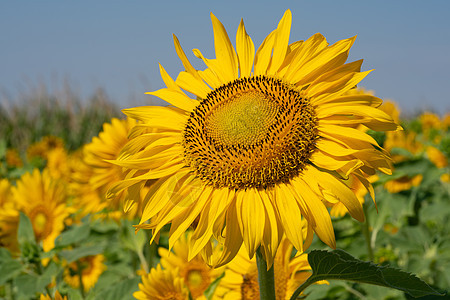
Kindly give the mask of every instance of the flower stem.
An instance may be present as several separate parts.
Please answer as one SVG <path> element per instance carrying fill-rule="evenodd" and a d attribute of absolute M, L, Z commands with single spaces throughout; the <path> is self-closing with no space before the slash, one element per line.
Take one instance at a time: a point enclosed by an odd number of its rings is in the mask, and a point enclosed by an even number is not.
<path fill-rule="evenodd" d="M 274 265 L 268 271 L 266 262 L 263 257 L 261 251 L 260 247 L 256 252 L 256 257 L 258 272 L 259 287 L 260 295 L 260 300 L 275 300 L 275 293 L 274 272 Z"/>
<path fill-rule="evenodd" d="M 361 223 L 363 233 L 366 241 L 367 250 L 368 252 L 368 256 L 370 261 L 374 261 L 374 255 L 371 242 L 370 226 L 368 213 L 367 210 L 367 205 L 365 202 L 363 205 L 364 215 L 365 213 L 365 221 L 362 225 Z"/>

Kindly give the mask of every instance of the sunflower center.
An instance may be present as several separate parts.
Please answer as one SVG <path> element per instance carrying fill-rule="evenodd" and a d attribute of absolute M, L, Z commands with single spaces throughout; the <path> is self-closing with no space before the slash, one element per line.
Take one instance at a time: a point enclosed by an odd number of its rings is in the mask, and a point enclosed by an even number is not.
<path fill-rule="evenodd" d="M 181 271 L 180 274 L 184 279 L 185 282 L 188 287 L 192 297 L 196 298 L 202 295 L 205 290 L 207 289 L 211 282 L 210 277 L 210 273 L 205 267 L 202 263 L 195 261 L 191 261 L 189 267 Z"/>
<path fill-rule="evenodd" d="M 183 143 L 186 163 L 195 170 L 197 176 L 206 183 L 219 188 L 226 187 L 234 189 L 257 188 L 267 188 L 282 182 L 287 182 L 303 170 L 315 148 L 315 141 L 318 135 L 316 114 L 310 102 L 291 86 L 276 78 L 265 76 L 254 76 L 237 79 L 210 92 L 192 112 L 185 128 Z"/>
<path fill-rule="evenodd" d="M 49 236 L 52 230 L 52 225 L 51 216 L 47 210 L 46 208 L 41 205 L 39 205 L 32 210 L 29 215 L 30 215 L 30 220 L 32 221 L 34 232 L 35 230 L 36 237 L 40 240 L 44 239 L 48 236 Z"/>
<path fill-rule="evenodd" d="M 248 145 L 255 144 L 264 138 L 278 110 L 277 106 L 261 92 L 251 90 L 233 96 L 220 104 L 206 116 L 205 122 L 207 133 L 212 139 L 223 145 Z"/>

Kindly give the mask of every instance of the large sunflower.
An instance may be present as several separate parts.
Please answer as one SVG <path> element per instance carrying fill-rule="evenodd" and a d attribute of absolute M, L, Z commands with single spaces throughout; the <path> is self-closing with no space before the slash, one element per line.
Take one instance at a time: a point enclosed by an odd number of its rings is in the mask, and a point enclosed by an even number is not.
<path fill-rule="evenodd" d="M 339 41 L 330 46 L 319 32 L 306 40 L 289 44 L 291 13 L 288 9 L 276 29 L 268 35 L 256 52 L 252 40 L 247 34 L 242 20 L 237 31 L 235 50 L 221 22 L 212 14 L 216 59 L 206 59 L 198 49 L 193 50 L 195 55 L 203 60 L 207 67 L 204 71 L 195 71 L 174 35 L 175 48 L 185 68 L 175 81 L 160 67 L 162 77 L 168 88 L 149 93 L 171 103 L 169 107 L 151 106 L 126 109 L 125 114 L 141 122 L 131 130 L 130 138 L 116 164 L 125 168 L 125 179 L 110 188 L 111 197 L 127 188 L 131 199 L 138 198 L 137 191 L 149 180 L 156 180 L 147 194 L 142 217 L 137 228 L 154 229 L 155 236 L 166 223 L 171 223 L 169 242 L 170 246 L 191 226 L 195 228 L 190 247 L 189 256 L 194 258 L 203 248 L 207 254 L 212 249 L 209 242 L 213 237 L 223 243 L 224 251 L 218 260 L 207 262 L 217 266 L 230 262 L 244 242 L 250 258 L 260 246 L 267 263 L 271 265 L 281 238 L 285 234 L 298 251 L 303 251 L 311 240 L 313 231 L 330 247 L 335 248 L 335 237 L 329 213 L 323 200 L 333 203 L 342 202 L 353 218 L 364 221 L 362 206 L 350 188 L 344 182 L 351 173 L 368 189 L 373 189 L 365 177 L 379 170 L 386 173 L 391 173 L 391 165 L 388 157 L 371 137 L 355 127 L 360 124 L 374 130 L 395 130 L 399 128 L 388 115 L 377 109 L 382 100 L 369 94 L 344 95 L 364 78 L 370 71 L 360 72 L 362 60 L 346 63 L 347 55 L 356 37 Z M 301 231 L 302 217 L 308 221 L 308 234 L 304 241 Z M 191 99 L 184 91 L 194 94 L 198 99 Z M 149 128 L 154 129 L 153 133 L 144 133 Z"/>

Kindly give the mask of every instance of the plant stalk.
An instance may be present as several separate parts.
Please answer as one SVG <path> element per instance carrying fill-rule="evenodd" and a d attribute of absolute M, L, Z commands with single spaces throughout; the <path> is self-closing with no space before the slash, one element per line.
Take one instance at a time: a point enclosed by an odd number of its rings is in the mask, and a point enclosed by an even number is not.
<path fill-rule="evenodd" d="M 258 276 L 260 296 L 260 300 L 275 300 L 275 292 L 274 271 L 274 266 L 272 265 L 268 271 L 266 261 L 265 261 L 261 252 L 261 247 L 256 252 L 256 257 L 258 272 Z"/>
<path fill-rule="evenodd" d="M 365 217 L 365 222 L 361 224 L 362 229 L 366 242 L 368 256 L 370 261 L 374 262 L 374 254 L 371 241 L 370 225 L 368 213 L 367 209 L 367 205 L 365 202 L 363 205 L 363 209 Z"/>

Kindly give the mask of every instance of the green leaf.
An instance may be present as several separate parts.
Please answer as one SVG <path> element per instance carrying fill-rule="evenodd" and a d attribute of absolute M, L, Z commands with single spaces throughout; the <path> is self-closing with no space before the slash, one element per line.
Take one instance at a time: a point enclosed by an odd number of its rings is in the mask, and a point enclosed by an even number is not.
<path fill-rule="evenodd" d="M 64 250 L 60 252 L 61 257 L 63 258 L 69 263 L 73 262 L 83 257 L 89 256 L 92 255 L 96 255 L 103 252 L 106 246 L 103 242 L 99 244 L 91 245 L 87 245 L 76 248 L 69 250 Z"/>
<path fill-rule="evenodd" d="M 0 286 L 7 282 L 9 280 L 15 277 L 19 274 L 20 274 L 23 269 L 23 265 L 18 261 L 13 259 L 11 256 L 10 252 L 6 249 L 4 248 L 0 248 Z"/>
<path fill-rule="evenodd" d="M 138 285 L 140 281 L 140 277 L 135 277 L 133 278 L 128 278 L 114 284 L 114 285 L 95 294 L 94 293 L 90 293 L 87 299 L 88 300 L 100 299 L 107 300 L 113 300 L 117 299 L 126 300 L 130 299 L 131 300 L 135 298 L 131 295 L 138 290 Z"/>
<path fill-rule="evenodd" d="M 225 272 L 224 272 L 211 283 L 205 291 L 204 293 L 205 297 L 209 300 L 212 300 L 214 295 L 215 291 L 219 284 L 221 279 L 225 276 Z"/>
<path fill-rule="evenodd" d="M 90 227 L 89 223 L 83 223 L 83 224 L 79 226 L 75 226 L 69 230 L 60 234 L 56 240 L 55 241 L 55 246 L 58 247 L 63 247 L 81 242 L 82 241 L 88 237 L 90 233 Z"/>
<path fill-rule="evenodd" d="M 34 233 L 31 221 L 30 220 L 23 212 L 20 212 L 19 224 L 18 228 L 18 232 L 17 236 L 19 244 L 21 246 L 27 243 L 30 244 L 36 244 L 35 236 Z"/>
<path fill-rule="evenodd" d="M 135 232 L 135 228 L 133 227 L 132 226 L 131 222 L 124 220 L 124 225 L 121 231 L 120 235 L 120 239 L 123 245 L 127 248 L 137 253 L 141 252 L 146 242 L 146 237 L 147 239 L 145 232 L 142 230 Z"/>
<path fill-rule="evenodd" d="M 359 260 L 342 250 L 327 251 L 321 250 L 313 250 L 308 255 L 308 260 L 313 273 L 304 284 L 299 287 L 290 299 L 296 299 L 301 292 L 308 286 L 315 282 L 322 280 L 344 280 L 365 283 L 398 289 L 409 294 L 414 297 L 420 297 L 428 295 L 432 295 L 443 296 L 414 275 L 388 266 L 379 266 L 372 263 Z"/>

